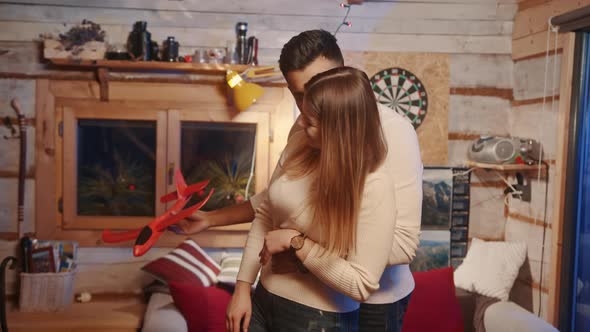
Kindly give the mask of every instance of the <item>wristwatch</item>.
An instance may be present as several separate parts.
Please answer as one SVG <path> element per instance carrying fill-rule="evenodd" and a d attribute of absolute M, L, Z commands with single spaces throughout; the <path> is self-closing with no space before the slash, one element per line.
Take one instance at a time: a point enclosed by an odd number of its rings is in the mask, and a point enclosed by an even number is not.
<path fill-rule="evenodd" d="M 306 237 L 304 234 L 300 233 L 300 234 L 295 236 L 291 238 L 290 243 L 290 248 L 295 251 L 299 251 L 302 247 L 303 249 L 304 241 Z"/>

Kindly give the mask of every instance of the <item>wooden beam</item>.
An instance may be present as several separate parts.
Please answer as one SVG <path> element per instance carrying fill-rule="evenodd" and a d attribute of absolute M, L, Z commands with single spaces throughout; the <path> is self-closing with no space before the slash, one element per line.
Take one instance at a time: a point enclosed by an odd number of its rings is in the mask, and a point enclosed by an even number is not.
<path fill-rule="evenodd" d="M 243 72 L 250 67 L 247 65 L 234 65 L 206 63 L 205 64 L 195 63 L 166 62 L 158 61 L 132 61 L 110 60 L 80 60 L 58 59 L 50 59 L 51 63 L 58 67 L 64 67 L 78 69 L 106 69 L 114 71 L 130 72 L 137 71 L 172 71 L 188 73 L 196 73 L 208 75 L 218 75 L 225 76 L 226 70 L 232 70 L 239 73 Z"/>
<path fill-rule="evenodd" d="M 530 60 L 538 58 L 545 57 L 546 55 L 546 51 L 540 53 L 534 54 L 516 59 L 513 61 L 516 63 L 522 61 Z M 563 53 L 563 49 L 561 48 L 556 49 L 558 50 L 553 50 L 550 52 L 550 56 L 558 55 Z"/>
<path fill-rule="evenodd" d="M 50 71 L 44 72 L 31 73 L 15 72 L 8 72 L 0 72 L 0 79 L 24 79 L 47 80 L 94 80 L 96 76 L 92 73 L 83 73 L 79 72 L 75 73 L 55 72 Z"/>
<path fill-rule="evenodd" d="M 36 86 L 36 124 L 35 157 L 36 155 L 35 163 L 36 167 L 35 172 L 36 183 L 35 198 L 35 229 L 40 238 L 52 239 L 55 230 L 57 226 L 57 203 L 56 188 L 57 188 L 55 160 L 57 139 L 57 126 L 55 120 L 55 104 L 53 95 L 50 93 L 48 80 L 38 80 Z"/>
<path fill-rule="evenodd" d="M 549 292 L 548 301 L 547 318 L 549 322 L 555 326 L 558 324 L 561 277 L 561 272 L 562 266 L 561 262 L 563 239 L 563 211 L 565 204 L 565 193 L 566 175 L 568 152 L 568 132 L 571 104 L 572 86 L 574 67 L 574 57 L 575 37 L 575 33 L 569 33 L 564 36 L 564 51 L 561 62 L 560 92 L 561 98 L 559 104 L 558 132 L 557 137 L 556 172 L 554 190 L 553 214 L 551 217 L 551 223 L 553 227 L 550 266 L 550 271 L 548 283 Z"/>
<path fill-rule="evenodd" d="M 494 164 L 482 163 L 469 160 L 465 163 L 467 167 L 476 168 L 487 170 L 493 170 L 505 172 L 531 172 L 535 171 L 535 172 L 539 170 L 539 168 L 546 173 L 547 167 L 545 164 L 538 165 L 538 164 L 531 165 L 523 164 Z"/>
<path fill-rule="evenodd" d="M 488 237 L 482 236 L 476 235 L 478 236 L 469 236 L 468 239 L 470 242 L 473 238 L 477 238 L 481 240 L 489 242 L 492 241 L 503 241 L 505 240 L 504 237 Z"/>
<path fill-rule="evenodd" d="M 41 238 L 50 238 L 54 240 L 70 240 L 77 241 L 81 247 L 126 247 L 128 248 L 133 246 L 133 240 L 126 243 L 105 244 L 101 240 L 102 231 L 98 230 L 93 231 L 85 230 L 62 230 L 58 226 L 54 226 L 50 233 L 46 233 L 51 237 L 45 236 L 46 229 L 43 234 L 38 231 L 35 233 Z M 209 230 L 189 237 L 201 246 L 207 248 L 243 248 L 245 244 L 248 233 L 248 231 L 227 231 Z M 175 247 L 188 237 L 185 235 L 177 235 L 167 232 L 159 240 L 155 247 L 170 248 Z M 52 226 L 51 222 L 48 226 Z"/>
<path fill-rule="evenodd" d="M 552 229 L 552 225 L 549 223 L 543 225 L 543 219 L 541 218 L 536 218 L 514 212 L 509 212 L 508 215 L 509 218 L 526 223 L 537 226 L 541 226 L 542 227 L 544 226 L 550 229 Z"/>
<path fill-rule="evenodd" d="M 100 88 L 100 100 L 103 101 L 108 101 L 109 99 L 109 69 L 107 68 L 101 67 L 97 69 L 97 76 Z"/>
<path fill-rule="evenodd" d="M 225 78 L 219 77 L 187 75 L 161 75 L 137 74 L 109 73 L 108 80 L 111 82 L 129 82 L 152 83 L 168 83 L 191 84 L 218 84 L 223 82 Z M 96 75 L 91 72 L 77 72 L 73 73 L 49 71 L 49 72 L 30 73 L 8 72 L 0 72 L 0 79 L 43 79 L 61 81 L 96 81 Z M 263 87 L 287 87 L 285 80 L 277 82 L 256 82 Z"/>
<path fill-rule="evenodd" d="M 513 89 L 507 89 L 487 87 L 468 88 L 462 87 L 450 88 L 450 94 L 453 95 L 478 96 L 496 97 L 509 100 L 513 100 Z"/>
<path fill-rule="evenodd" d="M 485 182 L 471 182 L 470 186 L 473 187 L 492 188 L 502 188 L 502 189 L 506 188 L 506 186 L 505 182 L 501 181 L 487 181 Z"/>
<path fill-rule="evenodd" d="M 533 279 L 528 279 L 526 280 L 521 278 L 517 278 L 515 281 L 523 284 L 527 286 L 529 286 L 533 289 L 535 289 L 540 291 L 543 293 L 550 293 L 550 289 L 547 287 L 542 287 L 538 282 L 531 280 Z"/>
<path fill-rule="evenodd" d="M 457 133 L 449 132 L 448 135 L 448 140 L 465 140 L 470 141 L 475 140 L 480 138 L 481 136 L 480 134 L 466 133 Z"/>
<path fill-rule="evenodd" d="M 520 100 L 514 100 L 511 102 L 511 106 L 514 107 L 522 106 L 524 105 L 539 104 L 543 103 L 543 97 L 539 97 L 541 98 L 526 99 Z M 552 99 L 556 100 L 557 102 L 560 98 L 559 94 L 555 96 L 549 96 L 545 98 L 546 103 L 547 102 L 551 102 Z"/>

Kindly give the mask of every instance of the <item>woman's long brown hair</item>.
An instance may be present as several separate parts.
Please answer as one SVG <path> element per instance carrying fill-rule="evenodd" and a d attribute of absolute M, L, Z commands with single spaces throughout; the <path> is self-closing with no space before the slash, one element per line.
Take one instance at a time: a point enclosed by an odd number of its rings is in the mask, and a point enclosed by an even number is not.
<path fill-rule="evenodd" d="M 305 85 L 304 104 L 305 116 L 315 118 L 319 124 L 320 148 L 316 149 L 306 144 L 300 144 L 287 158 L 285 165 L 287 175 L 294 177 L 311 176 L 313 180 L 310 192 L 309 203 L 313 213 L 313 225 L 319 227 L 321 242 L 329 251 L 345 258 L 356 246 L 357 221 L 367 175 L 375 170 L 383 161 L 387 152 L 387 147 L 382 130 L 377 104 L 367 75 L 358 69 L 347 67 L 338 67 L 316 75 Z"/>

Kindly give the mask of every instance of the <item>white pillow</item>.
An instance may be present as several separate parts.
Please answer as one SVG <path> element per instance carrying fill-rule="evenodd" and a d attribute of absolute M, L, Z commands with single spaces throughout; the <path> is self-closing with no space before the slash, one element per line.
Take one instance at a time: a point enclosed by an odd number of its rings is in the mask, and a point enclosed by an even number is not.
<path fill-rule="evenodd" d="M 473 292 L 490 297 L 497 298 L 504 301 L 508 300 L 509 294 L 520 268 L 525 261 L 527 252 L 525 243 L 519 242 L 487 242 L 473 237 L 470 247 L 462 264 L 455 270 L 454 275 L 455 286 Z"/>

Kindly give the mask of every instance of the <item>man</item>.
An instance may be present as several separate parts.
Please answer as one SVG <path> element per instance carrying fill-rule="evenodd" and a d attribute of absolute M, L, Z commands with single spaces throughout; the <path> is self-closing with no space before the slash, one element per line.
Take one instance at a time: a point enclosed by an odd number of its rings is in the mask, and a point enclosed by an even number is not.
<path fill-rule="evenodd" d="M 380 281 L 380 289 L 361 305 L 359 313 L 360 331 L 401 331 L 401 325 L 414 284 L 408 264 L 414 258 L 419 236 L 422 198 L 422 165 L 416 133 L 410 123 L 397 113 L 380 105 L 380 112 L 383 129 L 388 146 L 388 153 L 384 164 L 391 172 L 394 181 L 397 206 L 397 218 L 391 260 Z M 280 68 L 288 84 L 288 88 L 294 97 L 298 107 L 302 107 L 304 85 L 316 74 L 344 65 L 343 56 L 334 36 L 324 30 L 310 30 L 295 36 L 283 47 L 279 61 Z M 211 227 L 250 222 L 254 219 L 256 209 L 268 196 L 266 190 L 254 196 L 248 201 L 218 210 L 208 212 L 198 211 L 188 220 L 183 221 L 177 225 L 184 233 L 191 234 L 198 233 Z M 301 129 L 296 120 L 289 135 Z"/>

